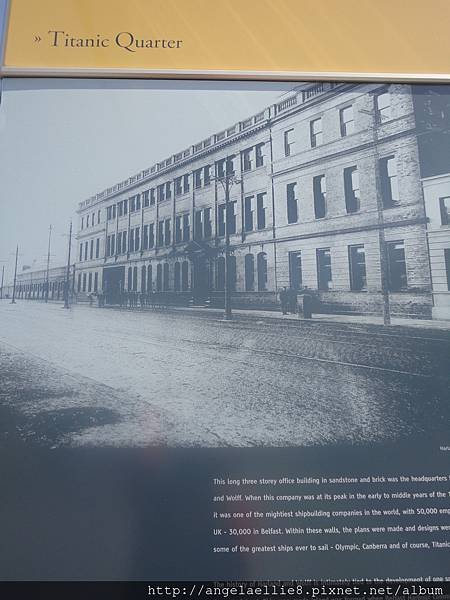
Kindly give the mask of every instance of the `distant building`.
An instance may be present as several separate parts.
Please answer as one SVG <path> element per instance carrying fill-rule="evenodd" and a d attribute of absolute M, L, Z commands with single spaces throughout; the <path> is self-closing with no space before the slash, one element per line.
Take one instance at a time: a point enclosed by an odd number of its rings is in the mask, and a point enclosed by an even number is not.
<path fill-rule="evenodd" d="M 47 270 L 43 269 L 35 270 L 27 269 L 17 275 L 16 290 L 16 297 L 19 299 L 28 299 L 45 300 L 47 293 Z M 63 300 L 66 287 L 67 267 L 62 266 L 60 267 L 53 267 L 49 269 L 48 276 L 48 300 Z M 74 265 L 70 267 L 69 290 L 69 294 L 72 298 L 73 292 Z M 9 294 L 12 295 L 12 288 L 10 285 Z"/>
<path fill-rule="evenodd" d="M 80 203 L 78 213 L 75 290 L 80 297 L 102 289 L 108 303 L 118 302 L 122 291 L 167 294 L 173 301 L 222 303 L 225 280 L 225 229 L 228 223 L 232 253 L 228 276 L 235 306 L 276 307 L 281 287 L 313 290 L 324 312 L 382 313 L 380 239 L 383 243 L 392 314 L 430 318 L 433 304 L 427 234 L 427 223 L 423 195 L 415 105 L 411 86 L 322 82 L 303 85 L 264 110 L 177 153 Z M 234 174 L 230 186 L 229 207 L 226 215 L 224 181 Z"/>

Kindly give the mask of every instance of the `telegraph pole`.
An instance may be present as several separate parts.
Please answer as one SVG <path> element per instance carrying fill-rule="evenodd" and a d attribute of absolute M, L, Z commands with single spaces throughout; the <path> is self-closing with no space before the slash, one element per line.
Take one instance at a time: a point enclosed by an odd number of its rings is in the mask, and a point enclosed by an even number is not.
<path fill-rule="evenodd" d="M 11 303 L 14 304 L 16 303 L 15 299 L 16 289 L 17 269 L 18 259 L 18 245 L 16 246 L 15 261 L 14 281 L 13 284 L 13 294 Z"/>
<path fill-rule="evenodd" d="M 370 115 L 373 120 L 372 130 L 375 154 L 375 182 L 376 192 L 377 214 L 378 236 L 380 260 L 381 291 L 383 303 L 383 322 L 385 326 L 391 326 L 390 301 L 389 292 L 387 251 L 385 238 L 384 215 L 384 211 L 382 189 L 380 174 L 379 156 L 378 145 L 379 141 L 377 117 L 375 111 L 361 109 L 360 112 Z"/>
<path fill-rule="evenodd" d="M 46 278 L 46 285 L 45 302 L 48 303 L 49 293 L 49 275 L 50 257 L 51 241 L 52 225 L 49 226 L 48 247 L 47 259 Z"/>
<path fill-rule="evenodd" d="M 225 256 L 225 267 L 224 271 L 225 276 L 224 289 L 224 320 L 232 320 L 231 301 L 231 294 L 229 276 L 230 239 L 229 224 L 229 199 L 230 185 L 229 176 L 226 174 L 225 181 Z"/>
<path fill-rule="evenodd" d="M 64 304 L 64 308 L 68 309 L 70 308 L 69 303 L 69 297 L 70 275 L 70 270 L 71 250 L 72 228 L 72 221 L 70 221 L 69 237 L 68 250 L 68 257 L 66 273 L 65 292 Z"/>
<path fill-rule="evenodd" d="M 215 179 L 220 182 L 224 190 L 225 198 L 225 245 L 224 294 L 224 320 L 232 320 L 231 286 L 230 285 L 230 257 L 231 253 L 230 248 L 230 188 L 233 184 L 242 182 L 236 178 L 233 172 L 228 172 L 228 166 L 225 162 L 225 175 L 220 177 L 216 175 Z"/>
<path fill-rule="evenodd" d="M 0 295 L 0 299 L 3 299 L 3 291 L 4 279 L 5 267 L 3 264 L 2 269 L 2 276 L 1 280 Z"/>

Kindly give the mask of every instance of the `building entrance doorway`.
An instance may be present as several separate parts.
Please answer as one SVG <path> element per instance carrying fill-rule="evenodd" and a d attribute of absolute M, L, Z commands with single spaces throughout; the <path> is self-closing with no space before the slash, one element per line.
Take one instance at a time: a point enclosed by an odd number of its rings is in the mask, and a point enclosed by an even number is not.
<path fill-rule="evenodd" d="M 121 296 L 124 288 L 125 268 L 124 266 L 119 266 L 115 267 L 103 268 L 103 291 L 106 303 L 111 304 L 120 304 L 121 300 Z"/>

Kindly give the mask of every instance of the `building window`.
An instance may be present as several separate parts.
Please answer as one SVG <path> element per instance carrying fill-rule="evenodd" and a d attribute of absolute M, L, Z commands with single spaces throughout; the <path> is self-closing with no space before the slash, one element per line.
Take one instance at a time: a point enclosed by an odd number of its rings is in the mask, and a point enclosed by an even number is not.
<path fill-rule="evenodd" d="M 139 251 L 140 249 L 140 229 L 141 228 L 137 227 L 135 229 L 135 244 L 134 248 L 135 252 Z"/>
<path fill-rule="evenodd" d="M 294 129 L 292 128 L 290 129 L 285 131 L 284 134 L 284 152 L 285 156 L 289 156 L 293 153 L 295 141 L 294 143 Z"/>
<path fill-rule="evenodd" d="M 94 275 L 94 292 L 96 293 L 98 290 L 98 272 L 95 272 Z"/>
<path fill-rule="evenodd" d="M 290 183 L 286 185 L 287 203 L 287 221 L 289 224 L 298 222 L 298 201 L 296 197 L 296 183 Z"/>
<path fill-rule="evenodd" d="M 383 90 L 383 91 L 375 95 L 375 111 L 376 119 L 377 123 L 382 123 L 391 119 L 391 103 L 390 94 L 387 90 Z"/>
<path fill-rule="evenodd" d="M 182 215 L 177 215 L 175 221 L 175 243 L 180 243 L 182 240 Z"/>
<path fill-rule="evenodd" d="M 94 239 L 91 239 L 90 242 L 90 259 L 92 260 L 94 257 Z"/>
<path fill-rule="evenodd" d="M 145 190 L 142 195 L 143 199 L 143 206 L 148 208 L 150 203 L 149 190 Z"/>
<path fill-rule="evenodd" d="M 447 286 L 448 291 L 450 291 L 450 248 L 445 248 L 444 251 L 445 268 L 446 272 Z"/>
<path fill-rule="evenodd" d="M 254 289 L 255 272 L 254 259 L 254 255 L 250 253 L 245 256 L 245 287 L 246 291 L 253 291 Z"/>
<path fill-rule="evenodd" d="M 202 168 L 195 170 L 194 173 L 194 187 L 197 189 L 202 187 Z"/>
<path fill-rule="evenodd" d="M 83 243 L 80 243 L 79 248 L 79 259 L 80 263 L 82 261 L 83 253 Z"/>
<path fill-rule="evenodd" d="M 441 197 L 439 200 L 440 208 L 441 224 L 444 225 L 449 225 L 450 223 L 450 197 Z"/>
<path fill-rule="evenodd" d="M 230 201 L 228 204 L 228 210 L 227 219 L 225 216 L 226 205 L 224 204 L 219 205 L 218 210 L 218 236 L 225 236 L 226 230 L 225 232 L 226 227 L 225 224 L 227 220 L 228 233 L 232 234 L 236 233 L 236 201 Z"/>
<path fill-rule="evenodd" d="M 290 287 L 295 290 L 301 289 L 302 285 L 302 262 L 301 251 L 289 252 L 290 285 Z"/>
<path fill-rule="evenodd" d="M 243 171 L 248 171 L 252 169 L 252 165 L 251 158 L 252 148 L 243 151 Z"/>
<path fill-rule="evenodd" d="M 340 112 L 340 122 L 341 136 L 344 137 L 350 135 L 354 133 L 354 121 L 353 106 L 349 106 L 341 109 Z"/>
<path fill-rule="evenodd" d="M 212 235 L 211 209 L 212 208 L 205 208 L 204 210 L 203 223 L 203 229 L 204 239 L 210 239 Z"/>
<path fill-rule="evenodd" d="M 86 292 L 86 287 L 87 279 L 85 271 L 83 274 L 83 286 L 82 291 L 85 292 Z"/>
<path fill-rule="evenodd" d="M 164 244 L 164 221 L 159 221 L 158 224 L 158 238 L 157 242 L 159 247 L 163 246 Z"/>
<path fill-rule="evenodd" d="M 210 185 L 211 181 L 211 167 L 212 166 L 208 165 L 204 167 L 204 186 L 206 186 Z"/>
<path fill-rule="evenodd" d="M 111 237 L 111 255 L 112 257 L 115 253 L 115 234 L 112 234 Z"/>
<path fill-rule="evenodd" d="M 128 252 L 127 237 L 127 231 L 123 231 L 122 234 L 122 253 L 126 253 Z"/>
<path fill-rule="evenodd" d="M 187 291 L 189 288 L 189 265 L 188 261 L 183 261 L 181 269 L 182 269 L 181 274 L 181 281 L 182 291 Z"/>
<path fill-rule="evenodd" d="M 132 291 L 132 268 L 130 267 L 128 268 L 127 277 L 127 287 L 128 291 Z"/>
<path fill-rule="evenodd" d="M 90 219 L 89 213 L 86 217 L 86 228 L 90 227 L 89 226 L 89 221 L 90 223 L 89 219 Z"/>
<path fill-rule="evenodd" d="M 174 265 L 174 290 L 176 291 L 180 291 L 181 285 L 181 266 L 179 262 L 177 260 Z"/>
<path fill-rule="evenodd" d="M 143 250 L 147 250 L 149 241 L 148 232 L 149 227 L 147 223 L 143 228 Z"/>
<path fill-rule="evenodd" d="M 100 238 L 97 238 L 96 241 L 96 249 L 95 254 L 96 258 L 99 258 L 100 252 Z"/>
<path fill-rule="evenodd" d="M 158 203 L 159 203 L 165 200 L 165 188 L 164 184 L 162 184 L 157 186 L 157 199 Z"/>
<path fill-rule="evenodd" d="M 148 244 L 149 248 L 153 248 L 154 246 L 155 241 L 154 236 L 154 224 L 152 223 L 150 224 L 149 225 L 149 242 Z"/>
<path fill-rule="evenodd" d="M 178 176 L 174 181 L 174 192 L 175 196 L 177 196 L 182 195 L 183 191 L 182 184 L 182 176 Z"/>
<path fill-rule="evenodd" d="M 326 291 L 332 288 L 331 253 L 329 248 L 324 249 L 317 249 L 316 252 L 317 266 L 318 282 L 318 286 L 319 290 Z"/>
<path fill-rule="evenodd" d="M 146 278 L 147 270 L 145 266 L 142 266 L 141 269 L 141 292 L 144 293 L 146 292 L 147 285 L 146 284 Z"/>
<path fill-rule="evenodd" d="M 171 242 L 171 219 L 169 218 L 165 220 L 164 229 L 164 237 L 165 237 L 164 241 L 166 246 L 169 246 Z"/>
<path fill-rule="evenodd" d="M 315 218 L 318 219 L 326 217 L 326 180 L 324 175 L 320 175 L 313 178 L 313 185 L 314 207 Z"/>
<path fill-rule="evenodd" d="M 265 229 L 266 225 L 266 193 L 258 193 L 257 196 L 257 229 L 260 230 Z"/>
<path fill-rule="evenodd" d="M 315 147 L 321 145 L 323 141 L 322 124 L 322 119 L 318 118 L 310 122 L 310 137 L 311 147 Z"/>
<path fill-rule="evenodd" d="M 101 218 L 101 210 L 98 210 L 97 215 L 97 224 L 100 224 Z"/>
<path fill-rule="evenodd" d="M 147 268 L 147 292 L 151 293 L 153 291 L 152 278 L 152 266 L 150 263 Z"/>
<path fill-rule="evenodd" d="M 88 292 L 91 292 L 92 290 L 92 272 L 89 272 L 88 277 Z"/>
<path fill-rule="evenodd" d="M 264 143 L 261 143 L 255 146 L 255 167 L 258 168 L 264 165 L 264 156 L 263 151 Z"/>
<path fill-rule="evenodd" d="M 244 198 L 244 228 L 246 232 L 253 231 L 253 204 L 254 196 L 249 196 Z"/>
<path fill-rule="evenodd" d="M 166 200 L 171 198 L 171 182 L 166 182 L 165 187 Z"/>
<path fill-rule="evenodd" d="M 84 228 L 84 217 L 82 217 L 81 220 L 81 230 L 85 229 Z"/>
<path fill-rule="evenodd" d="M 399 203 L 399 194 L 397 172 L 397 167 L 395 157 L 392 155 L 379 160 L 380 179 L 383 204 L 385 208 L 393 207 Z"/>
<path fill-rule="evenodd" d="M 123 215 L 123 201 L 119 201 L 117 205 L 117 211 L 118 217 L 122 217 Z"/>
<path fill-rule="evenodd" d="M 158 264 L 157 264 L 156 283 L 156 288 L 158 292 L 162 291 L 162 264 L 160 263 Z"/>
<path fill-rule="evenodd" d="M 128 199 L 124 199 L 123 202 L 123 214 L 126 215 L 128 214 Z"/>
<path fill-rule="evenodd" d="M 168 292 L 169 288 L 169 263 L 165 262 L 163 266 L 163 290 Z"/>
<path fill-rule="evenodd" d="M 190 218 L 189 214 L 185 214 L 184 216 L 183 214 L 183 242 L 188 242 L 190 238 Z"/>
<path fill-rule="evenodd" d="M 190 192 L 189 191 L 190 187 L 189 178 L 189 174 L 185 174 L 183 177 L 183 183 L 184 193 Z"/>
<path fill-rule="evenodd" d="M 122 242 L 123 238 L 122 236 L 122 232 L 118 232 L 117 237 L 117 246 L 116 248 L 117 254 L 121 254 L 123 250 L 122 247 Z"/>
<path fill-rule="evenodd" d="M 388 266 L 388 277 L 389 289 L 392 291 L 399 291 L 407 288 L 407 275 L 405 255 L 405 249 L 403 240 L 396 242 L 390 242 L 387 244 Z"/>
<path fill-rule="evenodd" d="M 79 293 L 81 290 L 82 280 L 82 276 L 80 272 L 78 275 L 78 279 L 77 290 Z"/>
<path fill-rule="evenodd" d="M 348 250 L 349 254 L 350 282 L 350 289 L 353 291 L 361 291 L 367 288 L 366 272 L 365 251 L 364 245 L 356 245 L 352 246 L 349 246 Z"/>
<path fill-rule="evenodd" d="M 88 243 L 86 240 L 85 244 L 84 253 L 84 260 L 87 260 L 88 258 Z"/>
<path fill-rule="evenodd" d="M 133 291 L 137 291 L 138 287 L 138 269 L 136 265 L 134 268 L 133 266 Z"/>
<path fill-rule="evenodd" d="M 263 291 L 267 290 L 267 283 L 268 279 L 267 272 L 267 256 L 265 252 L 260 252 L 257 256 L 257 265 L 258 287 L 258 291 Z"/>
<path fill-rule="evenodd" d="M 203 211 L 199 210 L 195 212 L 194 231 L 194 239 L 197 240 L 201 240 L 203 236 Z"/>
<path fill-rule="evenodd" d="M 359 174 L 356 166 L 344 168 L 344 181 L 345 201 L 347 213 L 352 213 L 360 211 L 360 199 L 359 178 Z"/>
<path fill-rule="evenodd" d="M 129 250 L 130 252 L 134 252 L 135 243 L 134 239 L 135 233 L 134 234 L 134 229 L 130 229 L 129 240 Z"/>

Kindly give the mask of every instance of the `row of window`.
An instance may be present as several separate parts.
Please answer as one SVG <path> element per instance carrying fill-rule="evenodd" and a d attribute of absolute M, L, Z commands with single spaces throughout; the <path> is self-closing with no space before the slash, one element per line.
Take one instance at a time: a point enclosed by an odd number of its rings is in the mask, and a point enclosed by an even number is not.
<path fill-rule="evenodd" d="M 101 211 L 100 209 L 95 212 L 93 212 L 82 217 L 81 220 L 81 229 L 92 227 L 101 223 Z"/>
<path fill-rule="evenodd" d="M 404 241 L 387 242 L 388 272 L 388 283 L 390 291 L 400 291 L 407 288 L 407 275 Z M 348 250 L 350 281 L 350 290 L 355 291 L 362 291 L 367 290 L 366 262 L 364 245 L 349 245 Z M 316 250 L 316 257 L 318 289 L 324 291 L 333 290 L 332 263 L 330 248 L 321 248 Z M 303 285 L 302 258 L 301 251 L 289 253 L 290 283 L 293 289 L 301 289 Z"/>
<path fill-rule="evenodd" d="M 95 258 L 100 258 L 100 238 L 93 239 L 89 240 L 90 241 L 81 242 L 79 246 L 79 261 L 87 260 L 91 260 Z"/>
<path fill-rule="evenodd" d="M 379 168 L 381 187 L 382 202 L 384 208 L 390 208 L 399 204 L 399 193 L 395 155 L 379 159 Z M 345 204 L 347 214 L 354 213 L 360 211 L 360 187 L 358 170 L 356 166 L 351 166 L 343 169 Z M 318 175 L 313 178 L 313 191 L 314 213 L 316 220 L 327 217 L 326 188 L 326 179 L 325 175 Z M 287 222 L 290 224 L 299 222 L 299 201 L 297 197 L 297 183 L 293 182 L 286 185 L 287 217 Z"/>
<path fill-rule="evenodd" d="M 391 98 L 388 90 L 383 90 L 374 95 L 374 114 L 376 122 L 380 124 L 392 118 L 391 109 Z M 340 130 L 341 136 L 345 137 L 352 134 L 355 130 L 353 104 L 339 109 Z M 312 149 L 323 144 L 323 131 L 322 118 L 318 117 L 310 121 L 309 125 L 310 145 Z M 293 127 L 284 131 L 284 152 L 285 156 L 289 156 L 295 153 L 295 128 Z"/>
<path fill-rule="evenodd" d="M 77 286 L 77 291 L 79 292 L 96 293 L 98 290 L 99 276 L 98 272 L 90 272 L 88 273 L 84 272 L 82 273 L 78 273 Z"/>

